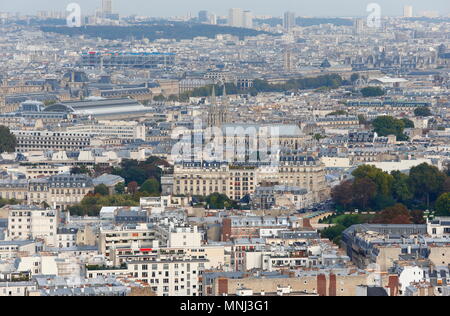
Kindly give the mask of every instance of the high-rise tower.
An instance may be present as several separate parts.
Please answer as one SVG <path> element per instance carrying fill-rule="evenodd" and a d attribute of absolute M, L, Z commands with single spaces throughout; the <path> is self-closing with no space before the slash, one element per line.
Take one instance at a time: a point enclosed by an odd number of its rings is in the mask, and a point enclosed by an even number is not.
<path fill-rule="evenodd" d="M 112 0 L 102 0 L 102 14 L 105 15 L 112 14 Z"/>
<path fill-rule="evenodd" d="M 294 12 L 285 12 L 283 20 L 283 26 L 286 31 L 290 31 L 291 29 L 295 27 L 296 23 L 296 19 L 295 14 Z"/>

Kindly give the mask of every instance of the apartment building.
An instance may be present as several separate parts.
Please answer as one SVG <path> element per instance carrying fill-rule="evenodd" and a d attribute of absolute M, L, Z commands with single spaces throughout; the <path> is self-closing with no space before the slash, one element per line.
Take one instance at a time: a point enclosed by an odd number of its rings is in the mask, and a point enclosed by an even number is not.
<path fill-rule="evenodd" d="M 50 150 L 57 151 L 80 151 L 91 145 L 91 135 L 86 133 L 66 132 L 38 131 L 12 130 L 12 133 L 16 136 L 17 142 L 16 152 L 26 152 L 35 150 L 50 151 Z"/>
<path fill-rule="evenodd" d="M 91 122 L 86 124 L 79 124 L 72 126 L 66 128 L 67 132 L 82 134 L 88 134 L 94 137 L 110 138 L 114 138 L 124 140 L 133 140 L 137 139 L 146 141 L 146 128 L 145 126 L 134 121 L 106 121 L 102 120 L 102 121 Z"/>
<path fill-rule="evenodd" d="M 318 126 L 326 128 L 346 128 L 357 127 L 360 125 L 359 120 L 357 116 L 328 116 L 326 117 L 321 117 L 316 119 L 315 122 Z"/>
<path fill-rule="evenodd" d="M 174 170 L 173 191 L 175 195 L 203 196 L 207 196 L 214 193 L 228 193 L 228 189 L 230 185 L 230 176 L 228 164 L 219 162 L 182 162 L 175 165 Z"/>
<path fill-rule="evenodd" d="M 0 260 L 4 260 L 8 259 L 17 258 L 21 254 L 34 255 L 36 252 L 36 242 L 31 240 L 16 240 L 14 241 L 0 241 Z"/>
<path fill-rule="evenodd" d="M 293 223 L 297 221 L 297 217 L 280 216 L 282 217 L 262 216 L 263 217 L 255 216 L 248 216 L 244 217 L 236 216 L 231 216 L 223 219 L 222 223 L 223 227 L 222 232 L 222 241 L 228 241 L 233 239 L 246 238 L 259 238 L 261 229 L 288 229 L 293 226 Z"/>
<path fill-rule="evenodd" d="M 27 201 L 28 197 L 29 187 L 28 180 L 24 179 L 12 180 L 14 179 L 0 179 L 0 199 L 14 199 L 20 201 Z"/>
<path fill-rule="evenodd" d="M 278 186 L 261 186 L 256 189 L 255 193 L 251 196 L 252 206 L 255 209 L 264 209 L 268 210 L 274 207 L 281 207 L 294 208 L 298 210 L 305 208 L 312 204 L 314 199 L 312 195 L 306 189 L 302 189 L 298 187 Z"/>
<path fill-rule="evenodd" d="M 233 200 L 239 200 L 254 193 L 258 185 L 262 183 L 270 183 L 304 189 L 311 193 L 313 203 L 323 201 L 329 197 L 330 191 L 326 183 L 325 174 L 326 176 L 325 166 L 320 159 L 310 155 L 300 154 L 296 151 L 287 151 L 278 155 L 274 164 L 262 163 L 237 163 L 197 161 L 175 163 L 173 178 L 173 191 L 174 195 L 201 196 L 207 196 L 214 193 L 225 194 Z"/>
<path fill-rule="evenodd" d="M 305 189 L 313 195 L 313 202 L 320 202 L 328 198 L 330 193 L 330 190 L 326 183 L 325 174 L 326 176 L 325 166 L 320 159 L 312 156 L 298 154 L 294 152 L 290 154 L 282 155 L 279 163 L 278 172 L 275 176 L 279 185 L 283 185 Z M 264 179 L 260 177 L 258 181 L 263 181 Z"/>
<path fill-rule="evenodd" d="M 85 175 L 77 175 L 63 174 L 59 175 L 56 175 L 46 178 L 31 179 L 29 183 L 28 204 L 41 204 L 45 202 L 55 209 L 65 210 L 70 206 L 80 203 L 87 194 L 93 191 L 94 186 L 91 178 Z"/>
<path fill-rule="evenodd" d="M 439 219 L 433 221 L 429 221 L 427 225 L 379 225 L 369 224 L 355 225 L 347 229 L 343 234 L 342 241 L 348 255 L 357 266 L 364 269 L 372 265 L 377 265 L 381 271 L 386 271 L 391 267 L 393 262 L 404 256 L 412 256 L 419 259 L 426 259 L 436 266 L 448 266 L 450 263 L 449 237 L 445 235 L 439 235 L 438 230 L 441 226 L 443 231 L 447 222 Z M 429 235 L 428 230 L 436 235 Z M 442 227 L 439 223 L 443 223 Z"/>
<path fill-rule="evenodd" d="M 113 249 L 120 248 L 130 248 L 132 245 L 140 248 L 153 247 L 158 244 L 154 227 L 147 224 L 140 224 L 138 225 L 125 225 L 109 229 L 107 228 L 101 228 L 99 235 L 99 251 L 104 255 L 108 257 L 110 256 Z"/>
<path fill-rule="evenodd" d="M 152 291 L 159 296 L 200 296 L 202 291 L 200 279 L 205 267 L 209 261 L 203 253 L 190 254 L 185 250 L 181 249 L 163 248 L 162 249 L 152 250 L 141 256 L 130 257 L 127 262 L 128 270 L 128 274 L 135 280 L 148 284 Z"/>
<path fill-rule="evenodd" d="M 20 240 L 41 239 L 45 241 L 46 245 L 54 247 L 56 244 L 56 240 L 58 220 L 55 211 L 51 210 L 48 210 L 32 206 L 22 206 L 10 206 L 8 217 L 8 238 L 11 240 Z"/>

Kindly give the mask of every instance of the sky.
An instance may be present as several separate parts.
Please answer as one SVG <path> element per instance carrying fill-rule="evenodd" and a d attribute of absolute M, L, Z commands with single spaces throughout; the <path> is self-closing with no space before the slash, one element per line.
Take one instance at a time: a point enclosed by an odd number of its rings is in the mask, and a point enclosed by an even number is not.
<path fill-rule="evenodd" d="M 437 11 L 442 15 L 450 16 L 450 0 L 349 0 L 113 0 L 113 10 L 123 15 L 135 14 L 156 17 L 185 16 L 189 13 L 196 16 L 199 10 L 207 10 L 221 16 L 227 15 L 228 9 L 234 7 L 250 10 L 256 15 L 267 15 L 280 16 L 287 10 L 295 12 L 300 16 L 339 16 L 346 17 L 367 15 L 366 10 L 368 4 L 373 3 L 379 4 L 383 15 L 394 16 L 403 15 L 403 5 L 412 5 L 416 14 L 423 11 Z M 67 5 L 72 2 L 80 4 L 83 13 L 88 14 L 93 13 L 95 9 L 101 7 L 101 0 L 0 0 L 0 12 L 19 12 L 23 14 L 33 14 L 39 11 L 64 11 Z"/>

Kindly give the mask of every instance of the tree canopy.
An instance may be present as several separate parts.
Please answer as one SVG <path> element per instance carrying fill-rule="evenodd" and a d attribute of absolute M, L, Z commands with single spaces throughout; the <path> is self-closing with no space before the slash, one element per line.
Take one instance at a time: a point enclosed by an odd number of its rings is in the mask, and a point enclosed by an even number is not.
<path fill-rule="evenodd" d="M 8 152 L 10 153 L 15 151 L 17 145 L 17 141 L 16 138 L 10 131 L 7 127 L 0 125 L 0 153 Z"/>
<path fill-rule="evenodd" d="M 374 130 L 379 136 L 383 136 L 385 137 L 391 135 L 395 135 L 398 141 L 405 141 L 409 138 L 404 134 L 405 124 L 408 122 L 403 121 L 390 116 L 380 116 L 375 119 L 372 123 Z"/>
<path fill-rule="evenodd" d="M 437 201 L 436 204 L 436 215 L 441 216 L 450 216 L 450 193 L 446 193 L 442 195 L 441 195 Z"/>
<path fill-rule="evenodd" d="M 431 109 L 430 111 L 429 107 L 419 107 L 415 109 L 414 113 L 416 117 L 425 117 L 432 116 Z"/>
<path fill-rule="evenodd" d="M 436 199 L 442 192 L 446 178 L 444 173 L 440 172 L 438 168 L 425 163 L 410 169 L 409 182 L 411 187 L 413 191 L 418 198 L 425 200 L 427 207 L 429 207 L 432 201 Z"/>
<path fill-rule="evenodd" d="M 360 92 L 362 93 L 363 97 L 376 97 L 385 95 L 385 91 L 382 88 L 378 87 L 366 87 L 362 89 L 361 90 Z"/>
<path fill-rule="evenodd" d="M 345 181 L 332 189 L 331 196 L 337 208 L 345 211 L 357 209 L 364 211 L 369 210 L 380 211 L 400 203 L 405 205 L 410 209 L 433 209 L 435 202 L 438 209 L 438 205 L 436 202 L 441 195 L 450 192 L 450 178 L 445 172 L 441 172 L 438 168 L 425 163 L 412 168 L 408 174 L 403 173 L 398 171 L 394 171 L 389 174 L 373 166 L 367 165 L 359 166 L 352 174 L 354 179 Z M 442 212 L 443 207 L 439 208 Z"/>
<path fill-rule="evenodd" d="M 153 178 L 152 178 L 150 179 L 149 179 L 141 186 L 140 191 L 141 192 L 148 195 L 155 196 L 160 195 L 161 191 L 160 183 L 159 183 L 157 179 Z"/>
<path fill-rule="evenodd" d="M 109 195 L 109 191 L 108 187 L 104 184 L 100 184 L 94 188 L 94 194 L 99 194 L 97 195 L 105 196 Z"/>

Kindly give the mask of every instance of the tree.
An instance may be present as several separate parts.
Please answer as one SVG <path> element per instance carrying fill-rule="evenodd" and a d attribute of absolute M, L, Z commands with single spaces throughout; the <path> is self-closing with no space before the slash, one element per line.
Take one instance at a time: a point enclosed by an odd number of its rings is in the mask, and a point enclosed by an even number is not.
<path fill-rule="evenodd" d="M 133 181 L 129 183 L 127 187 L 129 193 L 132 194 L 136 194 L 136 193 L 138 189 L 138 183 L 134 181 Z"/>
<path fill-rule="evenodd" d="M 353 199 L 355 204 L 362 210 L 366 210 L 371 199 L 375 197 L 377 190 L 377 185 L 371 180 L 367 178 L 362 178 L 360 179 L 356 179 L 353 184 Z"/>
<path fill-rule="evenodd" d="M 404 174 L 399 171 L 395 171 L 390 174 L 393 176 L 392 192 L 394 199 L 395 199 L 400 202 L 406 202 L 412 199 L 413 197 L 413 193 L 412 193 L 408 184 L 408 175 Z"/>
<path fill-rule="evenodd" d="M 114 195 L 102 196 L 98 194 L 94 195 L 91 194 L 86 196 L 83 199 L 80 204 L 69 207 L 69 211 L 71 215 L 84 216 L 98 216 L 100 211 L 102 207 L 107 206 L 139 206 L 139 197 L 128 195 Z"/>
<path fill-rule="evenodd" d="M 442 193 L 446 177 L 444 173 L 440 172 L 438 168 L 429 165 L 425 163 L 418 166 L 414 167 L 410 170 L 409 182 L 411 190 L 417 198 L 425 200 L 427 207 L 430 207 L 431 202 L 435 200 Z"/>
<path fill-rule="evenodd" d="M 448 171 L 449 173 L 448 169 L 446 172 L 447 176 L 444 183 L 443 190 L 444 193 L 450 193 L 450 177 L 448 175 Z"/>
<path fill-rule="evenodd" d="M 360 79 L 360 75 L 357 73 L 353 73 L 350 78 L 350 80 L 353 84 L 354 83 L 358 80 Z"/>
<path fill-rule="evenodd" d="M 380 116 L 375 119 L 372 123 L 375 131 L 379 136 L 383 136 L 385 137 L 391 135 L 395 135 L 399 141 L 403 141 L 408 139 L 404 132 L 405 127 L 405 123 L 401 120 L 396 119 L 390 116 Z"/>
<path fill-rule="evenodd" d="M 104 184 L 100 184 L 94 188 L 94 194 L 98 194 L 102 196 L 106 196 L 109 195 L 109 191 L 108 187 Z"/>
<path fill-rule="evenodd" d="M 368 125 L 370 124 L 365 116 L 366 115 L 359 114 L 361 115 L 358 115 L 359 124 L 362 125 Z"/>
<path fill-rule="evenodd" d="M 353 182 L 349 180 L 348 180 L 333 188 L 331 194 L 333 200 L 335 204 L 341 206 L 346 210 L 350 207 L 353 201 Z"/>
<path fill-rule="evenodd" d="M 326 138 L 326 136 L 320 134 L 316 134 L 312 137 L 317 141 L 321 141 L 319 140 Z"/>
<path fill-rule="evenodd" d="M 411 222 L 414 224 L 419 225 L 426 224 L 426 221 L 425 216 L 423 211 L 419 210 L 413 210 L 415 211 L 411 211 Z"/>
<path fill-rule="evenodd" d="M 160 184 L 156 179 L 152 178 L 148 180 L 141 186 L 140 191 L 146 194 L 153 195 L 159 195 L 161 191 L 160 188 Z"/>
<path fill-rule="evenodd" d="M 369 179 L 375 183 L 377 187 L 375 193 L 381 195 L 390 195 L 393 181 L 394 180 L 392 176 L 373 166 L 369 165 L 362 165 L 357 168 L 352 174 L 356 179 L 361 179 L 365 178 Z"/>
<path fill-rule="evenodd" d="M 414 122 L 406 118 L 402 118 L 401 120 L 404 124 L 404 128 L 415 128 L 415 126 Z"/>
<path fill-rule="evenodd" d="M 85 166 L 84 165 L 80 167 L 76 166 L 74 166 L 70 171 L 72 175 L 85 174 L 90 174 L 90 173 L 89 169 Z"/>
<path fill-rule="evenodd" d="M 373 222 L 376 224 L 411 224 L 411 217 L 409 212 L 407 208 L 402 204 L 396 204 L 396 205 L 385 209 L 374 218 Z"/>
<path fill-rule="evenodd" d="M 221 209 L 230 208 L 233 204 L 232 202 L 226 195 L 217 193 L 212 193 L 214 194 L 209 195 L 205 200 L 207 204 L 210 209 Z"/>
<path fill-rule="evenodd" d="M 432 116 L 432 114 L 429 108 L 430 107 L 419 107 L 415 109 L 414 113 L 416 117 L 427 117 Z"/>
<path fill-rule="evenodd" d="M 14 135 L 10 132 L 9 128 L 0 125 L 0 153 L 8 152 L 10 153 L 15 151 L 17 145 L 17 141 L 15 135 Z"/>
<path fill-rule="evenodd" d="M 335 225 L 325 229 L 321 232 L 321 236 L 328 239 L 336 244 L 340 244 L 342 234 L 346 229 L 346 227 L 340 224 L 336 224 L 338 225 Z"/>
<path fill-rule="evenodd" d="M 344 116 L 348 115 L 348 112 L 344 110 L 339 110 L 337 111 L 332 112 L 328 114 L 326 115 L 328 116 Z"/>
<path fill-rule="evenodd" d="M 122 182 L 120 183 L 118 183 L 115 187 L 115 192 L 118 194 L 124 194 L 125 192 L 125 188 L 126 188 L 124 183 Z"/>
<path fill-rule="evenodd" d="M 166 98 L 162 95 L 158 95 L 154 96 L 153 100 L 157 102 L 162 102 L 166 100 Z"/>
<path fill-rule="evenodd" d="M 435 209 L 437 217 L 438 216 L 450 216 L 450 193 L 444 193 L 446 194 L 442 194 L 438 199 L 436 203 Z"/>
<path fill-rule="evenodd" d="M 361 92 L 364 97 L 374 97 L 381 96 L 385 95 L 385 91 L 382 88 L 378 87 L 368 87 L 361 89 Z"/>

